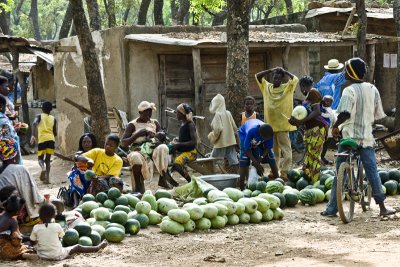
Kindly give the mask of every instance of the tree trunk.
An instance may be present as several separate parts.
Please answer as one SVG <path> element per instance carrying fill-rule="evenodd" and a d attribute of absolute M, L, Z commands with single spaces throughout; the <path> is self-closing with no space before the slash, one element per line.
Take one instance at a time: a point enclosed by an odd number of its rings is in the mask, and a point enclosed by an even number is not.
<path fill-rule="evenodd" d="M 22 6 L 24 2 L 24 0 L 20 0 L 16 5 L 14 10 L 13 8 L 13 17 L 14 25 L 19 25 L 20 23 L 20 13 Z"/>
<path fill-rule="evenodd" d="M 116 16 L 115 11 L 116 9 L 115 4 L 115 0 L 108 0 L 108 2 L 107 4 L 107 0 L 104 0 L 104 4 L 105 8 L 108 18 L 108 24 L 109 28 L 115 27 L 116 25 Z"/>
<path fill-rule="evenodd" d="M 176 20 L 179 8 L 176 4 L 176 0 L 171 0 L 170 6 L 171 12 L 171 14 L 172 24 L 175 25 L 177 24 L 177 21 Z"/>
<path fill-rule="evenodd" d="M 39 20 L 38 15 L 37 0 L 31 0 L 31 6 L 29 16 L 30 17 L 34 32 L 34 38 L 37 40 L 42 40 L 41 34 L 40 33 Z"/>
<path fill-rule="evenodd" d="M 0 5 L 0 26 L 3 34 L 6 35 L 11 35 L 10 26 L 10 20 L 9 22 L 10 13 L 5 11 Z M 0 4 L 7 4 L 7 0 L 0 0 Z"/>
<path fill-rule="evenodd" d="M 243 108 L 243 99 L 248 93 L 249 56 L 249 15 L 251 7 L 251 0 L 244 0 L 240 1 L 232 0 L 227 0 L 227 12 L 228 12 L 226 29 L 227 33 L 227 68 L 226 75 L 227 97 L 227 109 L 230 110 L 236 122 L 239 123 L 240 119 L 240 113 Z"/>
<path fill-rule="evenodd" d="M 176 23 L 179 25 L 184 25 L 185 19 L 185 18 L 188 14 L 190 8 L 190 4 L 189 0 L 180 0 L 180 4 L 177 15 L 176 16 Z"/>
<path fill-rule="evenodd" d="M 395 105 L 396 109 L 395 118 L 395 122 L 394 124 L 396 129 L 400 129 L 400 71 L 398 66 L 400 66 L 400 43 L 398 42 L 397 60 L 396 77 L 396 98 Z M 400 1 L 396 0 L 397 1 L 393 1 L 393 14 L 396 28 L 397 36 L 398 37 L 400 37 Z"/>
<path fill-rule="evenodd" d="M 88 12 L 90 23 L 90 28 L 92 31 L 96 31 L 101 30 L 101 20 L 99 12 L 99 8 L 97 0 L 86 0 Z"/>
<path fill-rule="evenodd" d="M 357 52 L 358 56 L 364 60 L 367 60 L 366 40 L 367 26 L 367 19 L 365 5 L 365 0 L 356 0 L 356 10 L 358 18 L 358 23 L 359 27 L 357 33 Z"/>
<path fill-rule="evenodd" d="M 138 18 L 138 25 L 146 25 L 147 18 L 147 14 L 148 10 L 151 0 L 142 0 L 139 11 Z"/>
<path fill-rule="evenodd" d="M 72 23 L 72 9 L 71 4 L 69 1 L 67 8 L 62 24 L 60 30 L 59 35 L 59 39 L 67 38 L 70 31 Z"/>
<path fill-rule="evenodd" d="M 105 137 L 110 131 L 109 122 L 107 118 L 107 107 L 98 60 L 93 40 L 83 8 L 82 0 L 70 0 L 72 8 L 73 18 L 79 42 L 81 48 L 87 85 L 88 99 L 91 112 L 92 126 L 93 133 L 99 142 L 100 148 L 104 143 Z"/>
<path fill-rule="evenodd" d="M 292 14 L 293 12 L 293 7 L 292 0 L 284 0 L 285 2 L 287 13 L 288 14 Z"/>
<path fill-rule="evenodd" d="M 131 8 L 131 3 L 129 2 L 126 7 L 124 13 L 123 17 L 122 22 L 123 25 L 127 25 L 127 22 Z"/>
<path fill-rule="evenodd" d="M 154 0 L 154 12 L 153 10 L 154 15 L 154 19 L 155 25 L 164 25 L 163 14 L 163 10 L 164 0 Z"/>

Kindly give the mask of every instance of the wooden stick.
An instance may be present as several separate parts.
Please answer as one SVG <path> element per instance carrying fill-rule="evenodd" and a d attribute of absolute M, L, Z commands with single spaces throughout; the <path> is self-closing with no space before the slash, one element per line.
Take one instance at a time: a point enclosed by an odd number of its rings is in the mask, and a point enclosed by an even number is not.
<path fill-rule="evenodd" d="M 76 103 L 70 99 L 68 98 L 64 98 L 63 100 L 67 103 L 73 106 L 82 112 L 87 114 L 90 115 L 92 114 L 91 111 L 81 105 L 80 105 Z"/>
<path fill-rule="evenodd" d="M 344 29 L 342 33 L 342 37 L 343 37 L 351 23 L 353 18 L 356 11 L 356 9 L 354 6 L 347 21 Z"/>

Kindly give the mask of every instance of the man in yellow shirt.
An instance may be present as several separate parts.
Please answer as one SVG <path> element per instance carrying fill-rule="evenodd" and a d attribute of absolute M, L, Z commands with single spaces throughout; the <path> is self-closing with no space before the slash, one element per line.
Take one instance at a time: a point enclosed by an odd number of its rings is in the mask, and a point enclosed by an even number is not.
<path fill-rule="evenodd" d="M 123 183 L 120 179 L 116 178 L 120 175 L 123 164 L 122 160 L 115 152 L 119 146 L 120 140 L 118 136 L 114 134 L 108 135 L 103 149 L 97 148 L 92 149 L 78 157 L 78 161 L 88 161 L 90 166 L 92 163 L 92 170 L 96 173 L 97 179 L 106 180 L 109 186 L 110 187 L 115 186 L 122 189 Z"/>
<path fill-rule="evenodd" d="M 291 145 L 288 133 L 291 131 L 296 130 L 296 127 L 291 125 L 285 117 L 290 117 L 293 109 L 293 100 L 294 92 L 298 82 L 298 78 L 289 72 L 280 67 L 276 67 L 276 68 L 265 70 L 258 73 L 255 76 L 258 85 L 263 95 L 264 107 L 264 121 L 272 126 L 274 133 L 274 143 L 273 148 L 277 165 L 280 170 L 280 176 L 286 180 L 288 171 L 291 167 L 292 163 L 292 154 Z M 286 75 L 290 78 L 287 83 L 282 83 L 283 79 Z M 271 79 L 271 73 L 273 74 Z"/>

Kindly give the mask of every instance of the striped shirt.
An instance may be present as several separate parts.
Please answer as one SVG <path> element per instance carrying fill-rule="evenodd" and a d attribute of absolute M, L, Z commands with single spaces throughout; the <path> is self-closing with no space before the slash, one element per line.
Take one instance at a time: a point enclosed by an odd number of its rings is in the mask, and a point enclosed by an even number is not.
<path fill-rule="evenodd" d="M 350 113 L 350 118 L 339 126 L 342 131 L 343 138 L 352 138 L 359 144 L 364 147 L 372 147 L 375 143 L 372 131 L 372 126 L 375 120 L 383 119 L 386 115 L 383 110 L 382 104 L 379 92 L 375 86 L 366 82 L 361 83 L 355 83 L 345 88 L 337 110 L 338 113 L 346 112 Z"/>

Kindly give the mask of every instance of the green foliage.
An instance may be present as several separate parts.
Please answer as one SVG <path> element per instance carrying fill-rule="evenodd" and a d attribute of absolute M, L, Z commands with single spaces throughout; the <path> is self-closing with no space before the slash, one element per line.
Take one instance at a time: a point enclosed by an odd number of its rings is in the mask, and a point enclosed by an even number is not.
<path fill-rule="evenodd" d="M 0 13 L 4 11 L 9 12 L 13 9 L 15 2 L 14 4 L 14 0 L 6 0 L 5 3 L 0 2 Z"/>

